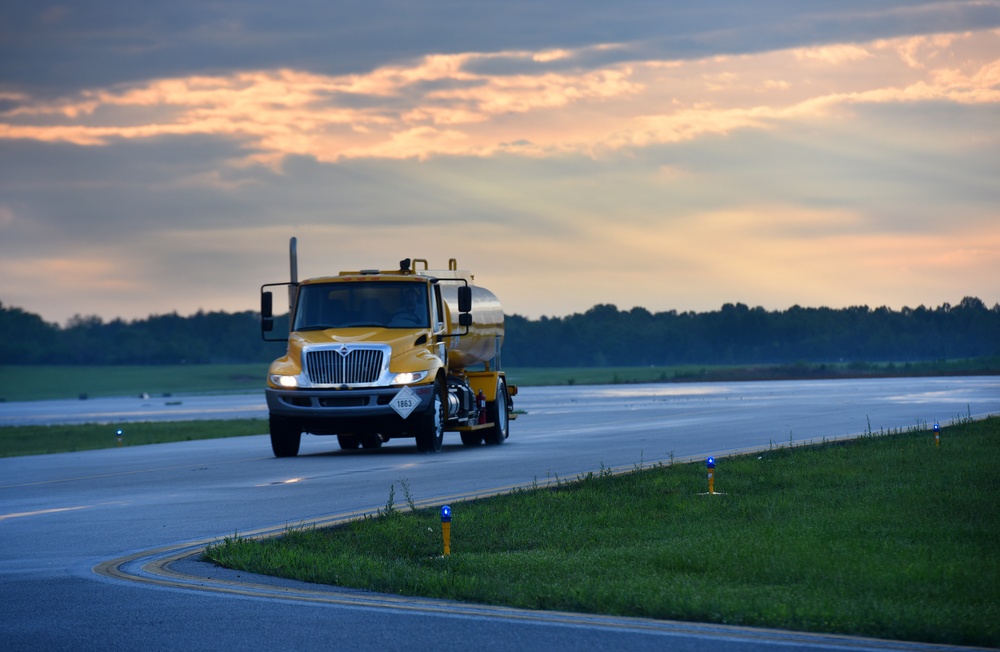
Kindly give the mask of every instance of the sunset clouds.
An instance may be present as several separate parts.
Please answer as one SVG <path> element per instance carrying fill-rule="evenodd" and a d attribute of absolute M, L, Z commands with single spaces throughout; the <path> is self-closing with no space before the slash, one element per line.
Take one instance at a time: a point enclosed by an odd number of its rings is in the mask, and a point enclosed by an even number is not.
<path fill-rule="evenodd" d="M 488 156 L 503 152 L 534 156 L 594 153 L 720 135 L 742 128 L 769 129 L 786 120 L 835 119 L 854 105 L 940 101 L 968 104 L 1000 104 L 1000 30 L 932 35 L 683 61 L 631 61 L 598 68 L 552 67 L 561 61 L 579 58 L 579 52 L 566 51 L 436 54 L 362 74 L 327 76 L 287 69 L 234 72 L 225 76 L 203 76 L 158 80 L 111 89 L 88 89 L 70 97 L 41 100 L 8 94 L 12 107 L 1 114 L 0 137 L 106 147 L 117 140 L 192 135 L 222 136 L 242 143 L 257 159 L 275 161 L 289 155 L 305 155 L 326 163 L 351 158 L 425 159 L 435 155 Z M 478 72 L 493 61 L 503 61 L 509 72 Z"/>
<path fill-rule="evenodd" d="M 0 299 L 60 322 L 75 313 L 136 317 L 155 312 L 253 308 L 256 285 L 283 278 L 284 241 L 300 236 L 304 266 L 319 274 L 392 263 L 404 256 L 458 258 L 503 298 L 508 311 L 535 316 L 580 311 L 598 302 L 662 310 L 711 309 L 731 300 L 778 309 L 792 305 L 930 305 L 976 294 L 990 306 L 1000 299 L 1000 18 L 1000 4 L 987 2 L 882 8 L 879 20 L 909 12 L 937 18 L 952 29 L 854 39 L 850 30 L 810 43 L 681 56 L 646 40 L 568 38 L 566 44 L 456 51 L 446 47 L 337 73 L 304 61 L 242 67 L 197 66 L 182 74 L 127 78 L 114 83 L 46 89 L 21 82 L 0 87 Z M 942 18 L 962 9 L 978 19 L 986 9 L 997 10 L 994 24 L 952 24 Z M 817 16 L 780 14 L 792 26 Z M 80 291 L 60 297 L 68 277 Z M 844 11 L 842 22 L 859 21 L 859 14 Z M 70 19 L 54 13 L 42 26 Z"/>

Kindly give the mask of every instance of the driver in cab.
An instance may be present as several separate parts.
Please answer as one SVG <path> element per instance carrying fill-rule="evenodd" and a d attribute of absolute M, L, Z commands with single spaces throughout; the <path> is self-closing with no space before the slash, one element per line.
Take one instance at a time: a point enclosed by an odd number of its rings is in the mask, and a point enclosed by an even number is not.
<path fill-rule="evenodd" d="M 392 316 L 389 323 L 389 327 L 420 327 L 426 325 L 426 315 L 421 315 L 426 312 L 426 308 L 420 305 L 418 293 L 415 289 L 403 289 L 399 308 Z"/>

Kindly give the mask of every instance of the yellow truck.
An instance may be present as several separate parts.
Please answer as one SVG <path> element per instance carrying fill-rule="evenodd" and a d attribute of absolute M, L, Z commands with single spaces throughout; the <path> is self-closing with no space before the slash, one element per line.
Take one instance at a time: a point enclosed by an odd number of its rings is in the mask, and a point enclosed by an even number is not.
<path fill-rule="evenodd" d="M 517 387 L 508 385 L 499 361 L 504 334 L 503 311 L 496 295 L 473 283 L 473 276 L 450 260 L 447 270 L 430 270 L 426 259 L 403 259 L 397 269 L 345 271 L 333 276 L 298 281 L 296 238 L 290 240 L 291 281 L 261 285 L 261 330 L 265 341 L 287 341 L 287 353 L 269 366 L 266 388 L 271 444 L 275 457 L 297 456 L 302 433 L 337 436 L 341 449 L 376 448 L 392 438 L 413 437 L 419 451 L 440 452 L 445 431 L 458 432 L 464 445 L 503 444 L 508 437 Z M 275 337 L 273 287 L 288 286 L 288 337 Z"/>

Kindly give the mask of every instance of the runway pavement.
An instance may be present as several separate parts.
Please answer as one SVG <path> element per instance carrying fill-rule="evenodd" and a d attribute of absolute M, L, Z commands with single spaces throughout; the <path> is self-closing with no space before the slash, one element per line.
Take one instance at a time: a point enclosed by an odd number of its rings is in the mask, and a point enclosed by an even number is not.
<path fill-rule="evenodd" d="M 446 449 L 437 455 L 417 454 L 411 440 L 395 440 L 378 450 L 340 451 L 334 438 L 305 436 L 300 457 L 273 459 L 266 435 L 5 459 L 0 460 L 0 574 L 4 597 L 0 604 L 0 639 L 6 649 L 358 649 L 592 650 L 605 649 L 761 650 L 765 649 L 822 650 L 948 649 L 931 646 L 667 622 L 516 611 L 400 598 L 265 580 L 211 567 L 190 556 L 207 542 L 226 536 L 374 512 L 384 506 L 391 486 L 405 481 L 417 502 L 431 504 L 599 470 L 711 455 L 721 459 L 734 450 L 859 435 L 869 428 L 929 427 L 933 423 L 1000 412 L 1000 377 L 524 388 L 515 405 L 526 412 L 511 424 L 511 439 L 502 447 L 463 448 L 455 434 L 446 435 Z M 76 418 L 69 409 L 35 404 L 52 418 Z M 241 397 L 221 397 L 235 413 L 248 408 Z M 83 400 L 87 414 L 118 418 Z M 12 414 L 11 404 L 2 404 L 0 419 Z"/>

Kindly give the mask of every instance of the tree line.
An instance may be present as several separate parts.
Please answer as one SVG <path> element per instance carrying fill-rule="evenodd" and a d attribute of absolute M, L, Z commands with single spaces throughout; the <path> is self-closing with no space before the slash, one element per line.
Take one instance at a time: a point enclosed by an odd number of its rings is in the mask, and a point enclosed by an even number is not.
<path fill-rule="evenodd" d="M 989 308 L 978 298 L 966 297 L 957 305 L 944 304 L 936 308 L 872 309 L 862 306 L 839 309 L 792 307 L 782 312 L 726 303 L 719 311 L 653 313 L 638 307 L 624 312 L 613 305 L 599 304 L 581 314 L 532 320 L 518 315 L 507 315 L 503 362 L 506 367 L 557 367 L 662 366 L 682 364 L 754 364 L 856 361 L 919 361 L 1000 356 L 1000 303 Z M 120 365 L 266 362 L 282 355 L 285 345 L 261 340 L 257 312 L 201 312 L 184 318 L 175 313 L 126 322 L 120 318 L 107 322 L 96 316 L 75 316 L 63 327 L 43 321 L 40 316 L 0 303 L 0 364 Z"/>
<path fill-rule="evenodd" d="M 279 357 L 285 348 L 282 344 L 261 341 L 259 314 L 249 311 L 235 313 L 215 312 L 201 312 L 185 318 L 176 314 L 156 315 L 128 322 L 118 319 L 106 322 L 96 316 L 76 316 L 70 319 L 65 327 L 45 322 L 40 316 L 15 308 L 4 307 L 0 302 L 0 364 L 117 365 L 203 364 L 261 362 Z"/>
<path fill-rule="evenodd" d="M 769 311 L 740 304 L 725 304 L 720 310 L 700 313 L 668 311 L 654 314 L 640 307 L 624 312 L 611 305 L 598 305 L 583 313 L 561 318 L 529 320 L 516 316 L 507 317 L 504 363 L 509 366 L 661 366 L 684 364 L 769 364 L 774 363 L 864 361 L 868 362 L 925 361 L 959 358 L 993 357 L 1000 354 L 1000 304 L 988 309 L 980 299 L 968 297 L 955 306 L 893 310 L 863 306 L 840 309 L 792 307 L 783 311 Z"/>

